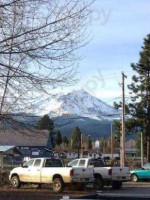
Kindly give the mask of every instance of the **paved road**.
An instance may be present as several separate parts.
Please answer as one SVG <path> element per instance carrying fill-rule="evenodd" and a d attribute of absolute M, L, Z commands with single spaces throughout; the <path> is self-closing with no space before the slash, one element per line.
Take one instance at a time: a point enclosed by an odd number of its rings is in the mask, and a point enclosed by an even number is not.
<path fill-rule="evenodd" d="M 69 191 L 67 190 L 63 192 L 65 193 L 59 194 L 55 194 L 52 190 L 51 188 L 44 188 L 44 187 L 40 189 L 32 188 L 27 188 L 16 190 L 11 188 L 5 187 L 0 187 L 0 200 L 58 200 L 62 198 L 63 196 L 67 196 L 71 197 L 76 198 L 93 194 L 96 194 L 96 191 L 95 191 L 90 188 L 89 188 L 82 192 L 76 191 Z M 118 197 L 117 199 L 125 199 L 129 200 L 130 199 L 134 199 L 135 196 L 140 198 L 141 199 L 150 198 L 150 183 L 144 182 L 146 183 L 141 182 L 139 183 L 126 183 L 124 184 L 122 189 L 120 190 L 114 190 L 110 187 L 105 188 L 103 192 L 103 193 L 100 194 L 100 198 L 109 199 L 116 199 L 116 197 Z"/>
<path fill-rule="evenodd" d="M 128 199 L 129 200 L 129 198 L 132 199 L 135 197 L 139 198 L 140 199 L 144 199 L 149 198 L 150 200 L 150 183 L 148 182 L 142 182 L 134 183 L 128 182 L 130 183 L 124 183 L 122 189 L 118 190 L 113 190 L 113 189 L 109 187 L 104 189 L 103 193 L 100 194 L 100 196 L 107 197 L 122 197 L 119 199 L 123 199 L 124 196 L 124 199 Z"/>
<path fill-rule="evenodd" d="M 90 193 L 87 191 L 80 192 L 78 191 L 64 191 L 63 193 L 59 194 L 54 193 L 52 190 L 53 189 L 48 188 L 34 189 L 35 188 L 29 189 L 20 189 L 4 188 L 0 188 L 0 200 L 59 200 L 64 196 L 68 196 L 72 198 L 75 198 L 84 196 L 88 195 L 92 193 L 95 194 L 95 192 L 91 191 Z"/>

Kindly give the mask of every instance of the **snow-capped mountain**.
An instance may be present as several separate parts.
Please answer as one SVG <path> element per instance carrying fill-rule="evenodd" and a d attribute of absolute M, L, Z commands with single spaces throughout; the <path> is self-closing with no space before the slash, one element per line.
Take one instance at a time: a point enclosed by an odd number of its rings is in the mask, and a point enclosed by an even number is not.
<path fill-rule="evenodd" d="M 99 99 L 93 96 L 87 92 L 83 90 L 77 90 L 64 95 L 55 95 L 55 97 L 50 100 L 45 106 L 44 104 L 44 112 L 41 114 L 49 114 L 49 116 L 54 117 L 71 115 L 75 116 L 74 115 L 82 117 L 87 117 L 91 119 L 101 119 L 114 118 L 118 118 L 120 114 L 117 110 L 112 107 Z"/>

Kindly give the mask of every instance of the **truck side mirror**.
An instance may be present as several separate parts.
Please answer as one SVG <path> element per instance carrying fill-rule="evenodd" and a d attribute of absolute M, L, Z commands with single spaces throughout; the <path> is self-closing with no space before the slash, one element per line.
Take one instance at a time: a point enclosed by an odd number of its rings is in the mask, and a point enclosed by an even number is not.
<path fill-rule="evenodd" d="M 23 164 L 22 162 L 21 167 L 24 168 L 28 168 L 28 166 Z"/>
<path fill-rule="evenodd" d="M 69 167 L 73 167 L 71 165 L 67 164 L 64 166 Z"/>

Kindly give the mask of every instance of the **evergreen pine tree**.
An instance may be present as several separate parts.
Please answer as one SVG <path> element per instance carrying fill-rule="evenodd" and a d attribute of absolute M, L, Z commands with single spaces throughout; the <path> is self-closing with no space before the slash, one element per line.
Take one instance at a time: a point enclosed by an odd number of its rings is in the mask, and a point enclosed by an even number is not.
<path fill-rule="evenodd" d="M 59 146 L 60 147 L 61 147 L 62 141 L 62 136 L 60 131 L 57 131 L 55 135 L 55 144 Z"/>
<path fill-rule="evenodd" d="M 135 63 L 131 65 L 132 69 L 137 73 L 132 78 L 132 83 L 128 86 L 131 91 L 132 95 L 131 97 L 132 103 L 129 104 L 130 114 L 132 114 L 133 118 L 138 121 L 139 126 L 143 129 L 143 133 L 146 137 L 147 143 L 147 160 L 150 161 L 150 33 L 144 40 L 144 44 L 140 53 L 140 58 L 138 63 Z"/>
<path fill-rule="evenodd" d="M 104 150 L 106 147 L 106 140 L 103 138 L 102 138 L 98 141 L 100 141 L 100 151 L 101 153 L 105 153 Z"/>
<path fill-rule="evenodd" d="M 71 136 L 71 145 L 72 149 L 81 149 L 81 134 L 82 134 L 80 129 L 77 127 L 73 130 L 73 132 Z"/>
<path fill-rule="evenodd" d="M 92 149 L 92 139 L 90 135 L 89 134 L 86 141 L 87 147 L 87 149 Z"/>
<path fill-rule="evenodd" d="M 52 120 L 48 115 L 44 115 L 41 119 L 41 120 L 38 121 L 37 125 L 37 129 L 42 130 L 48 130 L 49 132 L 49 137 L 47 143 L 47 148 L 49 149 L 53 149 L 55 145 L 54 137 L 54 133 L 53 128 L 54 130 L 54 124 Z"/>
<path fill-rule="evenodd" d="M 65 136 L 63 138 L 63 142 L 66 148 L 68 146 L 69 142 L 68 138 Z"/>
<path fill-rule="evenodd" d="M 54 124 L 52 120 L 53 119 L 49 119 L 51 118 L 47 115 L 45 115 L 40 119 L 42 120 L 39 120 L 37 124 L 37 128 L 41 130 L 47 130 L 52 131 L 54 128 Z"/>

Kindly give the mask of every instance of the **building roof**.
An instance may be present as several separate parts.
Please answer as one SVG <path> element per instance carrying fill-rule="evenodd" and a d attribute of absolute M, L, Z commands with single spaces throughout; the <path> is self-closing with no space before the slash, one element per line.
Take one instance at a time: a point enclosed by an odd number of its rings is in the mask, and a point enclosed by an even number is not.
<path fill-rule="evenodd" d="M 5 152 L 9 150 L 14 148 L 14 146 L 0 146 L 0 152 Z"/>
<path fill-rule="evenodd" d="M 5 154 L 12 154 L 12 152 L 15 153 L 19 154 L 23 154 L 19 149 L 14 146 L 0 146 L 0 152 L 4 153 Z"/>
<path fill-rule="evenodd" d="M 125 147 L 128 148 L 135 148 L 136 142 L 134 139 L 131 139 L 125 143 Z"/>
<path fill-rule="evenodd" d="M 55 147 L 54 152 L 59 153 L 63 153 L 61 152 L 68 153 L 78 153 L 78 151 L 77 149 L 56 149 Z M 86 153 L 85 152 L 93 154 L 91 153 L 98 153 L 99 155 L 100 152 L 94 149 L 86 150 L 84 150 L 84 151 L 80 149 L 80 151 L 79 152 L 82 153 L 80 152 L 84 153 L 82 152 Z"/>
<path fill-rule="evenodd" d="M 137 149 L 135 148 L 125 148 L 125 152 L 128 153 L 137 153 Z"/>
<path fill-rule="evenodd" d="M 16 131 L 9 129 L 5 130 L 0 130 L 0 145 L 4 146 L 46 146 L 47 144 L 48 139 L 49 135 L 48 131 L 37 131 L 19 130 Z"/>

